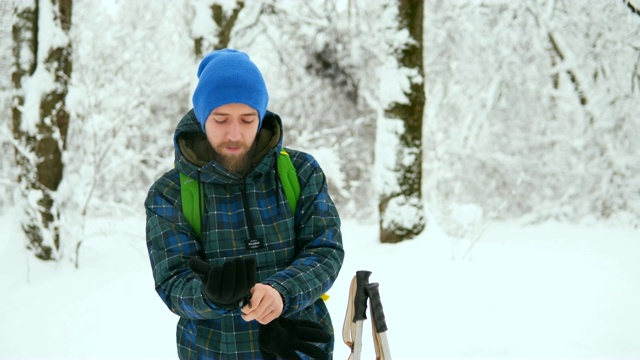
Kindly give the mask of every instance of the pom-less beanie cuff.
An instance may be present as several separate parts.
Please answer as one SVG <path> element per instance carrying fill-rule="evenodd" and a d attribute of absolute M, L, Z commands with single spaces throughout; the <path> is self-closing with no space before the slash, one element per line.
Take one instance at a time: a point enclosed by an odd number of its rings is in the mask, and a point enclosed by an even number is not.
<path fill-rule="evenodd" d="M 264 79 L 260 71 L 246 53 L 231 49 L 224 49 L 211 52 L 202 59 L 198 69 L 198 76 L 199 80 L 193 95 L 193 105 L 196 117 L 205 132 L 205 122 L 212 111 L 218 107 L 226 104 L 239 103 L 247 105 L 253 108 L 258 112 L 260 130 L 265 115 L 269 97 Z"/>

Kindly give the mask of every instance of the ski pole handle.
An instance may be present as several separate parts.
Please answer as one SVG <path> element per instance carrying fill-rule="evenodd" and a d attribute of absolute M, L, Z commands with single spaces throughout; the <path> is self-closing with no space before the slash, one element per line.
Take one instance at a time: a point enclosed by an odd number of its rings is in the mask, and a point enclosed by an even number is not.
<path fill-rule="evenodd" d="M 354 299 L 354 313 L 353 322 L 361 321 L 366 319 L 367 301 L 367 296 L 366 287 L 369 283 L 369 276 L 371 275 L 371 271 L 361 270 L 356 272 L 356 293 Z"/>
<path fill-rule="evenodd" d="M 371 304 L 371 312 L 376 329 L 375 330 L 378 334 L 386 332 L 388 330 L 383 309 L 381 302 L 379 290 L 379 283 L 372 283 L 366 285 L 366 290 L 368 294 Z"/>

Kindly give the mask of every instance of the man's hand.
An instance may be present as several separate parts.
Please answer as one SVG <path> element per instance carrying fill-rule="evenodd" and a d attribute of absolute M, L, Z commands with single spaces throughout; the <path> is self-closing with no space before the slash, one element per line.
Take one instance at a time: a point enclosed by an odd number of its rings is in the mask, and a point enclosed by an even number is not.
<path fill-rule="evenodd" d="M 284 304 L 280 293 L 274 288 L 269 285 L 257 283 L 251 291 L 251 299 L 249 303 L 242 308 L 242 318 L 247 322 L 255 320 L 264 325 L 279 317 L 283 310 Z"/>
<path fill-rule="evenodd" d="M 198 258 L 195 257 L 190 259 L 189 264 L 190 269 L 200 277 L 203 283 L 204 294 L 217 306 L 223 308 L 235 308 L 239 306 L 242 299 L 249 296 L 252 287 L 254 286 L 256 277 L 256 266 L 254 258 L 249 258 L 244 260 L 237 258 L 226 262 L 221 266 L 212 266 Z"/>

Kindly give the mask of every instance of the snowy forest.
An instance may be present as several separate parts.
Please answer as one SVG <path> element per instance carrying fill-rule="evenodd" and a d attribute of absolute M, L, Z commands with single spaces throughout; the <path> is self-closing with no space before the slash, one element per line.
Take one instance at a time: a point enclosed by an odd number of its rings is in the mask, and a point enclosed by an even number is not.
<path fill-rule="evenodd" d="M 286 146 L 310 152 L 318 159 L 328 178 L 331 193 L 344 218 L 379 224 L 381 241 L 396 242 L 414 237 L 435 222 L 453 236 L 468 236 L 490 221 L 515 220 L 529 224 L 555 220 L 572 223 L 601 222 L 640 226 L 640 3 L 635 0 L 435 0 L 431 1 L 323 0 L 188 0 L 136 1 L 114 0 L 17 0 L 1 2 L 0 100 L 1 106 L 0 210 L 20 214 L 29 249 L 36 257 L 48 260 L 75 259 L 89 217 L 139 215 L 149 185 L 173 165 L 173 131 L 180 117 L 190 109 L 198 61 L 210 50 L 228 47 L 246 51 L 263 71 L 271 97 L 269 109 L 283 117 Z"/>

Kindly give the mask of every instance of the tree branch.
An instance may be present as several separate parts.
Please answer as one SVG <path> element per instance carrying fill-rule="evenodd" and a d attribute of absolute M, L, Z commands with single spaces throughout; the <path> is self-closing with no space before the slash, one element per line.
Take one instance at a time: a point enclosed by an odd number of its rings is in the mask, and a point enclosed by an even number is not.
<path fill-rule="evenodd" d="M 588 100 L 577 77 L 575 72 L 570 69 L 566 69 L 567 74 L 571 82 L 574 86 L 574 88 L 580 100 L 581 105 L 587 105 Z M 548 38 L 551 44 L 554 51 L 558 56 L 561 61 L 565 61 L 565 56 L 558 43 L 554 35 L 550 32 L 548 32 Z"/>
<path fill-rule="evenodd" d="M 640 16 L 640 9 L 639 5 L 635 5 L 632 1 L 633 0 L 622 0 L 631 11 L 632 12 L 637 15 Z"/>

